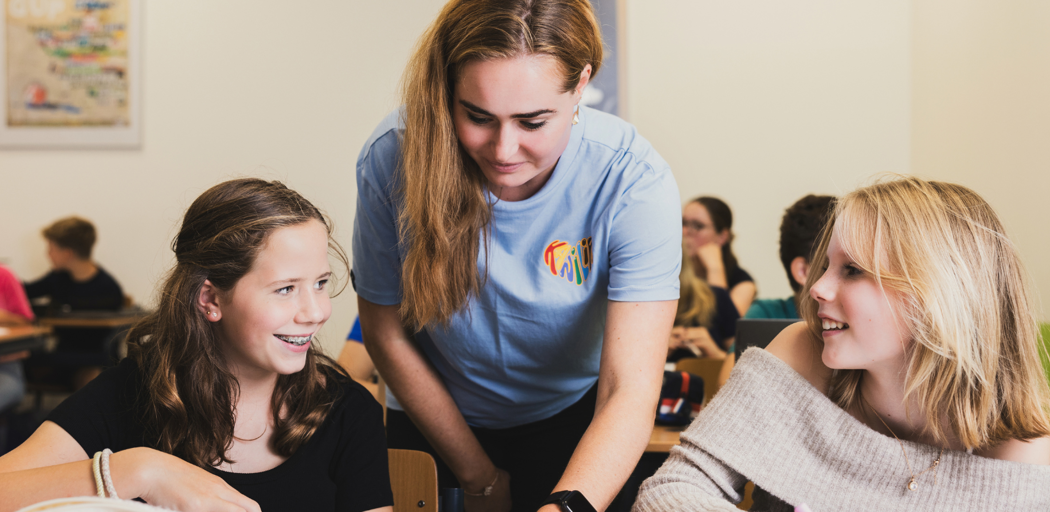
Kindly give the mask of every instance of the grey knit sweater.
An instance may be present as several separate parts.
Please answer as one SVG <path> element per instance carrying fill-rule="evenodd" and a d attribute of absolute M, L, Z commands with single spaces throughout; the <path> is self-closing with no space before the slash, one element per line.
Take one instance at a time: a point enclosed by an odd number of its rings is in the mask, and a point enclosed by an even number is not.
<path fill-rule="evenodd" d="M 815 512 L 846 511 L 930 511 L 981 510 L 1050 511 L 1050 467 L 991 459 L 956 451 L 946 451 L 938 468 L 917 477 L 918 489 L 912 492 L 905 488 L 911 476 L 897 440 L 875 432 L 838 407 L 787 364 L 764 350 L 751 348 L 742 357 L 725 386 L 681 437 L 681 445 L 673 448 L 665 465 L 642 485 L 633 511 L 680 510 L 735 511 L 747 479 L 756 483 L 753 510 L 792 511 L 794 506 L 805 503 Z M 932 446 L 905 441 L 904 445 L 916 474 L 930 466 L 940 451 Z"/>

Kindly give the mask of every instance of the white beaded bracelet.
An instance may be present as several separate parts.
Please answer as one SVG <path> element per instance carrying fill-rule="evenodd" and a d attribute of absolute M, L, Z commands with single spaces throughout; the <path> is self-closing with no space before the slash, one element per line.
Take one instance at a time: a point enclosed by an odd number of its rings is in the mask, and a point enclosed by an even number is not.
<path fill-rule="evenodd" d="M 116 493 L 111 474 L 109 464 L 109 459 L 113 452 L 107 448 L 102 451 L 101 460 L 101 473 L 105 488 L 105 490 L 111 499 L 120 499 Z"/>
<path fill-rule="evenodd" d="M 106 497 L 100 466 L 100 460 L 102 456 L 102 452 L 96 452 L 92 459 L 92 469 L 96 485 L 97 495 L 102 498 Z"/>

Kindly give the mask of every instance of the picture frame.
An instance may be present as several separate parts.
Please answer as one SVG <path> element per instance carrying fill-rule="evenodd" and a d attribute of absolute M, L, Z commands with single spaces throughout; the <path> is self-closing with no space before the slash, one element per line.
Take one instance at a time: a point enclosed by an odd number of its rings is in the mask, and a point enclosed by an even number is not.
<path fill-rule="evenodd" d="M 604 48 L 604 56 L 602 65 L 598 73 L 585 90 L 582 104 L 627 119 L 626 98 L 626 47 L 625 36 L 626 0 L 590 0 L 601 26 Z"/>
<path fill-rule="evenodd" d="M 141 146 L 141 98 L 142 0 L 0 0 L 0 127 L 0 148 L 137 148 Z"/>

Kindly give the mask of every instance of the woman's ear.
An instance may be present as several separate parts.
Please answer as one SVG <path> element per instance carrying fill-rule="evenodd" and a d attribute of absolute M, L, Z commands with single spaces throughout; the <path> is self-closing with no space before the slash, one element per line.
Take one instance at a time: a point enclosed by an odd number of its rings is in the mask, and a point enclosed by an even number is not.
<path fill-rule="evenodd" d="M 592 72 L 592 68 L 591 64 L 587 64 L 581 72 L 579 82 L 577 86 L 577 91 L 581 96 L 589 81 Z"/>
<path fill-rule="evenodd" d="M 715 240 L 720 246 L 724 246 L 731 241 L 732 233 L 728 228 L 716 233 Z"/>
<path fill-rule="evenodd" d="M 204 314 L 205 318 L 209 321 L 215 322 L 222 318 L 222 314 L 219 305 L 219 290 L 209 280 L 205 280 L 200 292 L 197 302 L 198 309 Z"/>

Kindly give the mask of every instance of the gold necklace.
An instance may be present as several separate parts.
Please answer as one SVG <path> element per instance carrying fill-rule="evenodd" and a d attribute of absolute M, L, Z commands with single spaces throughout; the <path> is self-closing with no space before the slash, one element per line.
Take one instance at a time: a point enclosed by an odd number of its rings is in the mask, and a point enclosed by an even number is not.
<path fill-rule="evenodd" d="M 912 468 L 902 441 L 867 401 L 861 392 L 860 398 L 863 403 L 879 420 L 884 426 L 894 437 L 899 443 L 905 458 L 908 469 L 911 477 L 906 487 L 909 491 L 913 491 L 917 490 L 918 486 L 916 479 L 927 472 L 934 470 L 935 486 L 937 483 L 937 476 L 936 469 L 939 465 L 945 448 L 942 447 L 937 457 L 930 467 L 917 474 L 915 474 Z"/>

